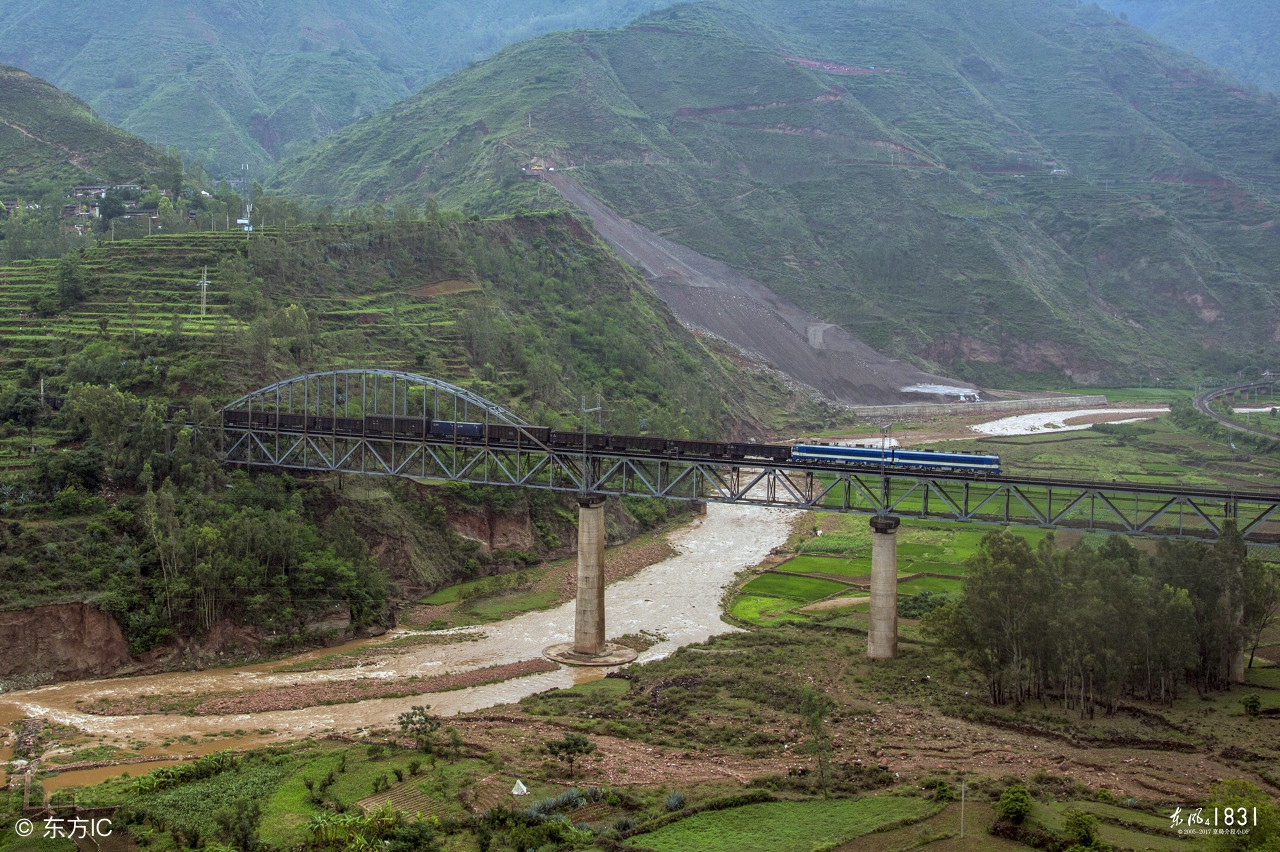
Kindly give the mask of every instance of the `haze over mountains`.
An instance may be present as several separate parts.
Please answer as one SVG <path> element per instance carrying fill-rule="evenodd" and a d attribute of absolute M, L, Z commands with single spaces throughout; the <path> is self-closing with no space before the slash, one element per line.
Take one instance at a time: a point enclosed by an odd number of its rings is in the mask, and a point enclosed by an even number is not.
<path fill-rule="evenodd" d="M 667 0 L 506 0 L 419 2 L 412 0 L 255 0 L 246 3 L 223 0 L 142 4 L 114 0 L 92 3 L 67 3 L 50 0 L 8 0 L 0 6 L 0 62 L 12 63 L 81 97 L 106 120 L 152 142 L 179 147 L 186 158 L 199 160 L 214 171 L 233 172 L 246 163 L 261 168 L 294 144 L 318 138 L 398 100 L 422 85 L 512 42 L 557 29 L 616 26 L 666 4 Z"/>
<path fill-rule="evenodd" d="M 1101 5 L 1117 13 L 1125 13 L 1130 23 L 1143 28 L 1170 44 L 1226 69 L 1242 81 L 1277 93 L 1280 89 L 1280 6 L 1271 0 L 1102 0 Z"/>
<path fill-rule="evenodd" d="M 1052 0 L 975 0 L 874 3 L 725 1 L 668 8 L 618 31 L 551 34 L 507 49 L 342 132 L 284 164 L 277 185 L 286 192 L 346 203 L 437 198 L 481 214 L 554 203 L 551 188 L 521 170 L 540 163 L 573 169 L 574 179 L 615 210 L 660 234 L 743 271 L 802 307 L 887 352 L 982 382 L 1070 378 L 1087 383 L 1200 369 L 1224 371 L 1267 361 L 1278 352 L 1276 197 L 1280 189 L 1280 108 L 1220 73 L 1096 7 Z"/>

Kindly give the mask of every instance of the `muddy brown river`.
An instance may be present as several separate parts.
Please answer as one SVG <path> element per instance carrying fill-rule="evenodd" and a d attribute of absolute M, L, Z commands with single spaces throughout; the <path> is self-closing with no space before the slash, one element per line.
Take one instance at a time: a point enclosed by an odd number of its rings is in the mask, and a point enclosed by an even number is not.
<path fill-rule="evenodd" d="M 150 745 L 144 753 L 186 755 L 220 748 L 243 747 L 316 733 L 394 725 L 396 716 L 414 705 L 429 704 L 433 713 L 446 716 L 515 701 L 529 694 L 601 678 L 607 669 L 567 668 L 496 683 L 445 692 L 291 710 L 220 716 L 148 715 L 106 717 L 82 713 L 77 706 L 104 699 L 214 692 L 221 693 L 370 677 L 434 676 L 538 658 L 545 647 L 572 639 L 575 604 L 571 601 L 555 609 L 525 614 L 502 622 L 450 631 L 460 637 L 456 643 L 410 647 L 407 651 L 354 668 L 309 672 L 283 672 L 279 669 L 343 649 L 331 648 L 284 660 L 240 667 L 66 683 L 0 695 L 0 721 L 40 716 L 96 734 Z M 650 632 L 666 637 L 640 656 L 641 661 L 661 658 L 679 647 L 736 629 L 720 619 L 720 598 L 737 573 L 762 561 L 771 549 L 786 542 L 796 511 L 712 504 L 706 515 L 670 534 L 668 541 L 678 554 L 609 586 L 605 592 L 608 636 Z M 234 735 L 206 739 L 195 746 L 174 742 L 167 750 L 159 748 L 162 741 L 224 732 Z M 68 783 L 94 783 L 103 770 L 64 773 Z M 345 648 L 377 645 L 391 636 L 348 644 Z M 135 775 L 158 764 L 135 765 Z"/>

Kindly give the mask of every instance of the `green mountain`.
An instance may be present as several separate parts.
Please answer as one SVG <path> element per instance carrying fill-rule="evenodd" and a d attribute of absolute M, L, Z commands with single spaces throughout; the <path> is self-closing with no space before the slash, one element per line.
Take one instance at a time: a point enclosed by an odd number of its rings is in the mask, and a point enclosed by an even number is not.
<path fill-rule="evenodd" d="M 50 182 L 60 186 L 97 181 L 118 183 L 139 181 L 167 165 L 164 155 L 136 137 L 104 123 L 84 102 L 17 68 L 0 65 L 0 198 L 8 200 L 40 188 L 41 184 Z"/>
<path fill-rule="evenodd" d="M 1280 92 L 1280 44 L 1275 36 L 1280 30 L 1280 6 L 1266 0 L 1103 0 L 1102 6 L 1124 16 L 1129 23 L 1144 29 L 1166 42 L 1189 52 L 1212 64 L 1225 68 L 1242 81 L 1275 92 Z"/>
<path fill-rule="evenodd" d="M 782 2 L 775 0 L 725 0 L 666 9 L 618 31 L 555 34 L 512 47 L 332 136 L 282 165 L 277 185 L 288 192 L 344 204 L 435 196 L 478 213 L 553 203 L 554 194 L 532 166 L 554 165 L 620 213 L 659 234 L 738 268 L 805 309 L 893 355 L 979 381 L 1099 381 L 1268 365 L 1280 352 L 1276 195 L 1280 190 L 1280 108 L 1183 53 L 1169 49 L 1099 8 L 1058 0 L 923 0 L 914 3 Z"/>
<path fill-rule="evenodd" d="M 325 0 L 229 2 L 207 0 L 185 3 L 139 4 L 113 0 L 90 4 L 71 4 L 42 0 L 12 0 L 0 5 L 0 60 L 25 68 L 82 97 L 108 121 L 152 141 L 176 147 L 217 173 L 235 173 L 245 164 L 261 167 L 297 142 L 319 138 L 404 97 L 418 87 L 510 43 L 553 30 L 589 26 L 617 26 L 664 4 L 667 0 L 490 0 L 477 4 L 399 0 Z"/>

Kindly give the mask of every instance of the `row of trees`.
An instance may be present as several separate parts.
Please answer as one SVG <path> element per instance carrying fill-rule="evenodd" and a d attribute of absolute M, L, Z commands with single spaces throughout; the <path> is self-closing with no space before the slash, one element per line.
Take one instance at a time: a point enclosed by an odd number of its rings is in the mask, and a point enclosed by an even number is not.
<path fill-rule="evenodd" d="M 1025 539 L 1004 531 L 988 534 L 969 564 L 960 599 L 936 610 L 923 620 L 927 631 L 985 677 L 992 703 L 1055 700 L 1085 716 L 1100 707 L 1110 714 L 1124 697 L 1171 702 L 1188 683 L 1200 691 L 1228 687 L 1242 654 L 1256 650 L 1261 634 L 1280 609 L 1280 571 L 1251 557 L 1235 527 L 1229 523 L 1215 544 L 1162 542 L 1154 555 L 1142 554 L 1126 540 L 1115 536 L 1096 549 L 1082 545 L 1066 551 L 1055 550 L 1051 536 L 1033 550 Z"/>

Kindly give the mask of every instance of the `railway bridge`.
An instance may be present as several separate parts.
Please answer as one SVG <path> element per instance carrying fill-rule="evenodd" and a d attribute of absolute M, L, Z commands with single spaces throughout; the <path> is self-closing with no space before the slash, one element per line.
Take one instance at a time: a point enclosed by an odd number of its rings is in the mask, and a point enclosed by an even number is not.
<path fill-rule="evenodd" d="M 606 642 L 603 573 L 603 504 L 609 496 L 636 496 L 870 515 L 873 539 L 869 656 L 877 658 L 896 656 L 896 531 L 902 518 L 1118 533 L 1143 537 L 1212 541 L 1232 522 L 1251 546 L 1280 545 L 1280 492 L 1031 477 L 946 470 L 905 470 L 790 457 L 766 446 L 688 442 L 674 453 L 669 442 L 654 438 L 648 449 L 620 448 L 599 434 L 551 432 L 465 389 L 428 377 L 404 372 L 364 369 L 300 375 L 251 392 L 223 408 L 219 424 L 228 465 L 376 475 L 552 490 L 577 494 L 579 504 L 578 589 L 574 643 L 548 653 L 568 663 L 608 665 L 626 660 L 626 650 Z"/>

